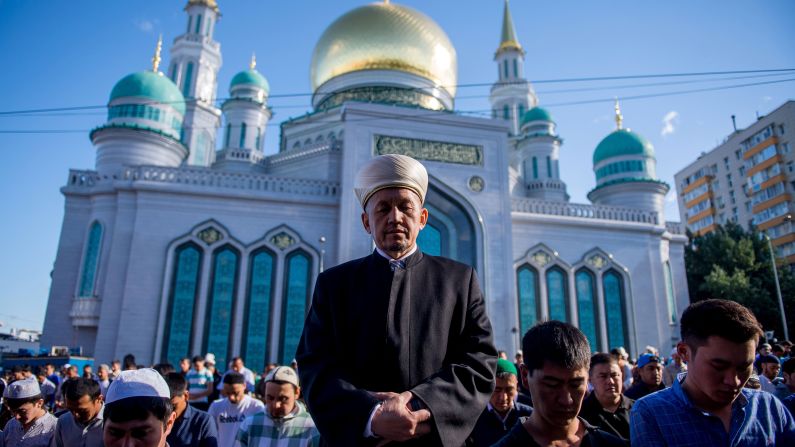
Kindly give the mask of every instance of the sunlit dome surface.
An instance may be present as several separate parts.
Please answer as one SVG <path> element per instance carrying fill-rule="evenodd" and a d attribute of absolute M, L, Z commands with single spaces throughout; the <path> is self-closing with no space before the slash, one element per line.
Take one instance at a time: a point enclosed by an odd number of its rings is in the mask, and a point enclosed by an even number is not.
<path fill-rule="evenodd" d="M 391 3 L 375 3 L 354 9 L 340 17 L 327 28 L 320 38 L 314 50 L 311 67 L 311 81 L 313 91 L 334 77 L 361 70 L 393 70 L 406 72 L 427 78 L 446 90 L 451 96 L 455 95 L 457 79 L 457 61 L 456 52 L 447 35 L 431 18 L 411 8 Z"/>

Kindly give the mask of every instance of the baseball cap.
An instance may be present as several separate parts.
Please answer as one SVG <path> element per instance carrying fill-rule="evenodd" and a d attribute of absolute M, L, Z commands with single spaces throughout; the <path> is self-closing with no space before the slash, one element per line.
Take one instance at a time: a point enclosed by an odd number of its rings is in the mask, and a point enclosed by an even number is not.
<path fill-rule="evenodd" d="M 31 377 L 26 379 L 14 381 L 7 386 L 3 394 L 3 398 L 14 399 L 24 399 L 42 395 L 38 381 L 35 378 Z"/>
<path fill-rule="evenodd" d="M 205 363 L 215 365 L 216 363 L 216 358 L 214 354 L 212 353 L 207 353 L 204 359 Z"/>
<path fill-rule="evenodd" d="M 654 362 L 661 363 L 660 358 L 656 355 L 649 353 L 645 353 L 640 356 L 637 363 L 638 368 L 642 368 L 648 364 Z"/>
<path fill-rule="evenodd" d="M 112 381 L 107 391 L 105 402 L 109 404 L 126 398 L 135 397 L 157 397 L 170 399 L 170 391 L 167 384 L 162 376 L 153 369 L 149 368 L 143 369 L 122 371 L 116 379 Z"/>
<path fill-rule="evenodd" d="M 287 366 L 279 366 L 268 373 L 263 382 L 284 382 L 289 383 L 295 386 L 295 387 L 299 387 L 299 382 L 298 377 L 296 373 L 291 367 Z"/>
<path fill-rule="evenodd" d="M 770 363 L 781 364 L 780 360 L 777 356 L 773 355 L 765 355 L 759 357 L 759 363 L 761 364 Z"/>

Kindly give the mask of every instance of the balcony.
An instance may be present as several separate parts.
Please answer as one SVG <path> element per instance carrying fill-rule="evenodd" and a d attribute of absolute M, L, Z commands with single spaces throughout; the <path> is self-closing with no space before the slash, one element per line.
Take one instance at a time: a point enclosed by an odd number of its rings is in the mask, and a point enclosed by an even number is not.
<path fill-rule="evenodd" d="M 72 322 L 72 326 L 79 327 L 98 327 L 99 318 L 101 306 L 101 300 L 96 297 L 78 297 L 73 300 L 71 311 L 69 312 Z"/>

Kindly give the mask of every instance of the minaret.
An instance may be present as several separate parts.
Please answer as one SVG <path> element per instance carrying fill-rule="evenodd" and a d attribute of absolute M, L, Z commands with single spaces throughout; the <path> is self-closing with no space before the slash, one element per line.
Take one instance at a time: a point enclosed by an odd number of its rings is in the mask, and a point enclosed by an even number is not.
<path fill-rule="evenodd" d="M 180 136 L 185 112 L 185 101 L 176 85 L 159 71 L 162 37 L 158 41 L 152 63 L 152 69 L 129 74 L 116 83 L 111 92 L 108 104 L 108 113 L 107 122 L 90 133 L 90 138 L 97 150 L 96 169 L 103 176 L 118 178 L 126 167 L 146 166 L 177 167 L 182 164 L 188 153 L 187 149 L 180 140 Z"/>
<path fill-rule="evenodd" d="M 217 130 L 220 125 L 221 110 L 214 106 L 217 90 L 217 74 L 222 64 L 222 60 L 219 43 L 213 40 L 213 34 L 216 22 L 221 18 L 216 0 L 188 0 L 185 10 L 188 17 L 186 32 L 175 39 L 171 51 L 171 60 L 168 75 L 181 91 L 186 100 L 183 141 L 189 149 L 188 165 L 209 166 L 214 162 Z"/>
<path fill-rule="evenodd" d="M 551 116 L 546 110 L 540 107 L 534 107 L 525 113 L 520 119 L 520 134 L 514 139 L 516 150 L 512 151 L 510 160 L 512 177 L 511 186 L 511 192 L 515 195 L 550 201 L 568 201 L 569 197 L 566 191 L 566 184 L 560 179 L 559 154 L 562 140 L 556 133 L 556 125 Z"/>
<path fill-rule="evenodd" d="M 509 1 L 505 0 L 502 28 L 501 41 L 494 57 L 498 70 L 498 80 L 492 87 L 490 97 L 493 117 L 507 120 L 511 123 L 510 132 L 512 136 L 519 134 L 519 123 L 524 112 L 536 106 L 538 101 L 533 88 L 524 76 L 524 57 L 525 53 L 517 38 L 515 29 L 509 7 Z"/>
<path fill-rule="evenodd" d="M 222 149 L 217 153 L 217 160 L 213 166 L 218 169 L 244 171 L 256 170 L 263 171 L 264 167 L 261 163 L 264 157 L 263 149 L 266 126 L 272 114 L 267 104 L 269 85 L 267 81 L 256 69 L 256 59 L 253 54 L 248 70 L 242 71 L 234 76 L 230 84 L 230 98 L 223 103 L 222 108 L 226 124 L 223 133 Z"/>
<path fill-rule="evenodd" d="M 668 185 L 656 176 L 656 159 L 653 145 L 642 136 L 623 126 L 623 117 L 617 99 L 615 109 L 616 130 L 611 133 L 600 142 L 593 153 L 593 165 L 597 186 L 587 194 L 590 201 L 598 205 L 616 206 L 636 208 L 655 213 L 657 217 L 657 224 L 662 225 L 664 221 L 664 198 L 669 189 Z"/>

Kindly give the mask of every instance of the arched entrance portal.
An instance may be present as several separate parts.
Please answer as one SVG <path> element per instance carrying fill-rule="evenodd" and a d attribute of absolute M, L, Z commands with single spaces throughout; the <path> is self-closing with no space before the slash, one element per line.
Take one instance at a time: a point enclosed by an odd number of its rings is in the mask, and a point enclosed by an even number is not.
<path fill-rule="evenodd" d="M 478 262 L 477 237 L 474 224 L 469 212 L 464 208 L 462 204 L 433 184 L 429 184 L 425 206 L 429 212 L 428 224 L 419 234 L 417 242 L 423 252 L 433 255 L 447 257 L 472 266 L 477 270 L 479 266 Z"/>

